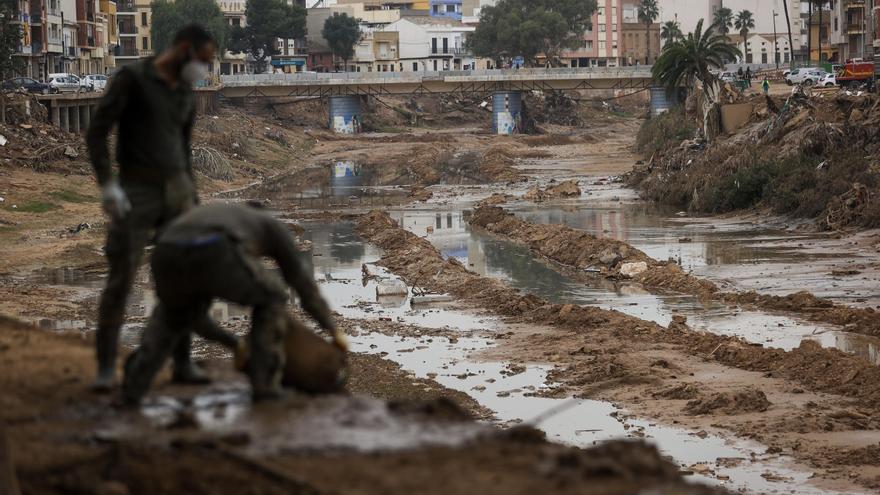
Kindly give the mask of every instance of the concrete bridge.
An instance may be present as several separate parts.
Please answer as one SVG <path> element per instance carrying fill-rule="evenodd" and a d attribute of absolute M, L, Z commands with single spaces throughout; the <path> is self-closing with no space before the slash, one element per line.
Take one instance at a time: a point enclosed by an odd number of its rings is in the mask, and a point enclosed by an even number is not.
<path fill-rule="evenodd" d="M 480 93 L 493 95 L 493 130 L 501 135 L 518 131 L 522 109 L 522 91 L 635 90 L 651 88 L 653 84 L 650 65 L 637 67 L 537 69 L 458 71 L 433 72 L 323 73 L 271 74 L 221 76 L 220 94 L 227 98 L 284 97 L 329 97 L 329 127 L 340 133 L 355 133 L 359 131 L 361 116 L 361 98 L 370 96 Z"/>

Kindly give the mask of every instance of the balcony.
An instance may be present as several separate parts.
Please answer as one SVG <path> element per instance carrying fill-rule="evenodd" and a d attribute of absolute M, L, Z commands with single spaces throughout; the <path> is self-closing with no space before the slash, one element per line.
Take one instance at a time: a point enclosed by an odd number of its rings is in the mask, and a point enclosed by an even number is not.
<path fill-rule="evenodd" d="M 866 34 L 866 32 L 865 28 L 859 25 L 852 25 L 847 27 L 846 32 L 849 35 L 859 35 Z"/>

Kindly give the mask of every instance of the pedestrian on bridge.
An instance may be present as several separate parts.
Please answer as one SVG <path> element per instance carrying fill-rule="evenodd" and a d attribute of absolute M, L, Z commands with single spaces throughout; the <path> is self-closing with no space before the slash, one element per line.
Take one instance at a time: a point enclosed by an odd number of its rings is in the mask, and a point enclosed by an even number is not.
<path fill-rule="evenodd" d="M 152 314 L 139 347 L 126 363 L 122 393 L 126 404 L 138 404 L 172 349 L 181 341 L 188 341 L 191 330 L 236 350 L 238 361 L 243 346 L 215 324 L 207 313 L 215 297 L 253 308 L 250 350 L 247 367 L 255 400 L 273 399 L 281 395 L 282 372 L 287 358 L 282 342 L 292 317 L 287 313 L 288 286 L 294 289 L 302 306 L 333 338 L 333 344 L 344 353 L 346 345 L 312 276 L 301 263 L 287 227 L 270 215 L 252 207 L 233 205 L 211 205 L 194 208 L 171 223 L 159 238 L 152 259 L 152 270 L 159 302 Z M 260 260 L 264 256 L 277 262 L 281 277 L 264 268 Z"/>
<path fill-rule="evenodd" d="M 204 28 L 190 24 L 175 35 L 172 45 L 160 55 L 124 67 L 119 70 L 99 104 L 87 134 L 87 142 L 97 181 L 101 188 L 103 208 L 110 218 L 105 251 L 109 265 L 109 275 L 99 303 L 96 338 L 97 376 L 94 386 L 95 391 L 109 391 L 114 385 L 119 330 L 124 320 L 126 302 L 145 249 L 153 234 L 174 218 L 193 206 L 197 201 L 191 158 L 190 142 L 195 110 L 192 86 L 207 75 L 209 63 L 213 60 L 218 44 Z M 205 383 L 208 377 L 191 362 L 189 339 L 182 339 L 175 351 L 174 381 L 185 383 Z M 119 127 L 116 154 L 119 169 L 118 177 L 113 173 L 107 139 L 114 126 Z"/>

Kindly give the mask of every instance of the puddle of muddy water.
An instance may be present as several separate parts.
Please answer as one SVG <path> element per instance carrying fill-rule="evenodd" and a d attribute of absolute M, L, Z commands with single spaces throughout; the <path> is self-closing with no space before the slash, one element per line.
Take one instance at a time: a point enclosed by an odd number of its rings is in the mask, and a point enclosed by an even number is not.
<path fill-rule="evenodd" d="M 368 332 L 351 338 L 353 351 L 379 354 L 396 362 L 419 377 L 433 379 L 447 387 L 467 393 L 494 412 L 499 422 L 510 425 L 542 417 L 537 425 L 553 440 L 580 446 L 588 446 L 611 438 L 642 437 L 656 443 L 661 450 L 686 469 L 693 465 L 706 465 L 714 475 L 695 473 L 695 478 L 712 483 L 724 482 L 734 488 L 760 493 L 783 491 L 802 493 L 828 493 L 808 485 L 811 472 L 795 467 L 789 458 L 765 454 L 766 448 L 757 443 L 725 439 L 714 435 L 700 436 L 682 429 L 658 426 L 642 420 L 627 418 L 610 403 L 590 400 L 567 400 L 539 397 L 534 394 L 546 387 L 548 367 L 534 365 L 512 372 L 504 363 L 469 360 L 467 355 L 493 345 L 489 339 L 469 336 L 466 330 L 491 329 L 497 322 L 442 308 L 431 310 L 430 317 L 421 319 L 401 299 L 399 308 L 380 303 L 370 286 L 365 287 L 360 283 L 361 264 L 373 261 L 380 256 L 379 250 L 359 242 L 350 223 L 304 223 L 313 246 L 313 264 L 323 292 L 333 301 L 338 311 L 351 318 L 375 318 L 380 310 L 396 319 L 428 327 L 464 330 L 454 341 L 441 337 L 400 337 Z M 406 228 L 426 232 L 429 225 L 434 231 L 429 237 L 445 254 L 473 264 L 472 269 L 518 281 L 521 287 L 546 292 L 552 288 L 560 298 L 571 296 L 557 272 L 537 262 L 526 252 L 516 252 L 515 246 L 500 244 L 491 249 L 492 240 L 469 233 L 460 215 L 450 212 L 424 214 L 408 211 L 392 213 Z M 608 288 L 596 289 L 593 297 L 608 299 Z M 782 481 L 769 481 L 761 476 L 769 472 Z"/>
<path fill-rule="evenodd" d="M 675 314 L 685 315 L 691 327 L 722 334 L 739 336 L 749 341 L 787 350 L 797 347 L 803 339 L 815 340 L 825 347 L 834 347 L 859 356 L 875 364 L 880 364 L 880 339 L 836 330 L 832 328 L 785 316 L 756 311 L 739 310 L 717 302 L 703 301 L 696 297 L 687 295 L 657 295 L 649 293 L 636 284 L 613 282 L 598 278 L 587 283 L 568 278 L 535 258 L 528 248 L 484 234 L 470 231 L 462 210 L 436 211 L 412 210 L 397 210 L 390 213 L 405 228 L 430 240 L 445 257 L 454 257 L 479 274 L 503 279 L 513 287 L 558 303 L 572 303 L 612 309 L 666 326 Z M 550 216 L 543 219 L 555 223 L 559 218 Z"/>

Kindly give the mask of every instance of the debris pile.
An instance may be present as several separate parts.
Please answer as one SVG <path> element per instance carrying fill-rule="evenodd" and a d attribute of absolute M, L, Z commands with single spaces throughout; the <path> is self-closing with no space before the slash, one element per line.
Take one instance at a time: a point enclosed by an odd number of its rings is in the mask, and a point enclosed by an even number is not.
<path fill-rule="evenodd" d="M 840 92 L 835 93 L 815 92 L 811 95 L 796 92 L 785 100 L 756 95 L 746 100 L 754 108 L 749 122 L 733 134 L 720 137 L 710 144 L 701 140 L 684 139 L 675 132 L 653 132 L 658 136 L 666 136 L 663 144 L 650 147 L 652 153 L 646 165 L 637 167 L 629 177 L 630 184 L 640 189 L 646 198 L 693 211 L 716 213 L 761 206 L 770 207 L 777 213 L 817 219 L 820 229 L 880 226 L 880 97 L 870 94 L 857 95 Z M 674 119 L 666 119 L 671 126 Z"/>
<path fill-rule="evenodd" d="M 540 202 L 548 200 L 562 198 L 579 197 L 582 192 L 576 180 L 569 180 L 547 187 L 546 189 L 542 189 L 536 186 L 530 189 L 524 194 L 523 199 L 536 202 Z"/>

